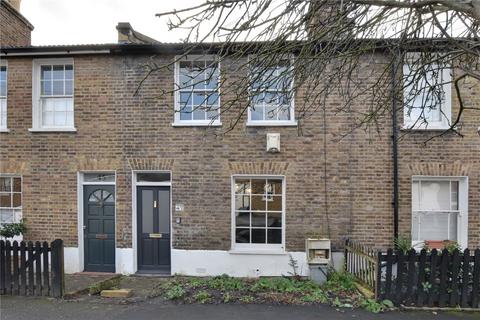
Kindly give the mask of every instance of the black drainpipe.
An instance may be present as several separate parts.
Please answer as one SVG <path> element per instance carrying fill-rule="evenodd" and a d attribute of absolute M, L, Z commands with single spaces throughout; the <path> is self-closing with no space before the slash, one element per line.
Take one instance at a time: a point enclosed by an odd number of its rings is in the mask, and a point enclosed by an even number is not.
<path fill-rule="evenodd" d="M 398 219 L 399 208 L 398 201 L 398 146 L 397 142 L 398 138 L 397 121 L 397 101 L 395 91 L 396 87 L 397 73 L 398 60 L 396 55 L 394 62 L 392 64 L 392 144 L 393 166 L 393 201 L 394 219 L 393 223 L 394 231 L 394 240 L 398 239 L 398 230 L 399 232 Z"/>

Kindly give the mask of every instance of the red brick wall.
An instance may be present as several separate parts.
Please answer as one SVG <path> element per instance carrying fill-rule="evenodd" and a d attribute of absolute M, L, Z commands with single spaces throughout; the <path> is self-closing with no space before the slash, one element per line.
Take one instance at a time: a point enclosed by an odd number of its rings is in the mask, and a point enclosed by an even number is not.
<path fill-rule="evenodd" d="M 3 0 L 0 0 L 0 47 L 13 46 L 27 46 L 31 45 L 31 26 L 26 21 L 24 17 Z"/>
<path fill-rule="evenodd" d="M 31 58 L 9 58 L 8 120 L 10 133 L 0 134 L 0 172 L 23 174 L 24 179 L 23 212 L 30 228 L 26 238 L 46 240 L 58 237 L 65 239 L 67 246 L 75 246 L 77 242 L 77 172 L 83 170 L 117 170 L 117 242 L 119 247 L 131 247 L 131 201 L 131 170 L 148 169 L 172 170 L 172 189 L 173 203 L 184 203 L 185 210 L 180 213 L 173 212 L 173 218 L 182 217 L 182 224 L 173 224 L 173 247 L 188 249 L 229 249 L 231 240 L 231 174 L 280 174 L 286 176 L 286 241 L 288 250 L 304 250 L 304 238 L 310 236 L 332 237 L 337 248 L 347 236 L 378 246 L 389 246 L 393 237 L 391 123 L 389 117 L 382 119 L 378 132 L 370 133 L 359 130 L 342 138 L 345 130 L 353 125 L 354 114 L 334 114 L 333 107 L 340 105 L 342 97 L 333 95 L 328 99 L 326 149 L 324 143 L 322 111 L 304 121 L 301 136 L 295 127 L 255 128 L 245 126 L 245 119 L 231 132 L 224 136 L 215 136 L 207 128 L 173 127 L 173 96 L 158 97 L 162 89 L 171 90 L 174 73 L 164 71 L 149 78 L 137 97 L 132 95 L 142 75 L 140 64 L 145 57 L 97 56 L 75 56 L 75 117 L 76 133 L 31 133 Z M 466 138 L 448 135 L 425 146 L 421 144 L 431 133 L 420 132 L 404 137 L 399 144 L 400 168 L 400 224 L 402 233 L 410 230 L 410 180 L 418 168 L 440 164 L 439 175 L 457 174 L 454 160 L 468 167 L 470 190 L 470 245 L 480 246 L 478 159 L 480 155 L 476 127 L 480 117 L 474 113 L 467 113 L 462 130 Z M 281 133 L 281 152 L 277 154 L 265 153 L 266 132 Z M 374 62 L 366 61 L 359 69 L 374 72 L 382 68 L 380 56 Z M 359 111 L 366 107 L 369 96 L 356 99 L 352 108 Z M 471 103 L 479 104 L 473 88 L 467 91 Z M 221 120 L 225 124 L 235 115 L 227 112 Z M 367 85 L 372 78 L 364 71 L 362 81 Z M 222 71 L 228 76 L 228 61 Z M 325 153 L 327 168 L 327 177 L 325 186 Z M 161 62 L 173 57 L 162 57 Z"/>

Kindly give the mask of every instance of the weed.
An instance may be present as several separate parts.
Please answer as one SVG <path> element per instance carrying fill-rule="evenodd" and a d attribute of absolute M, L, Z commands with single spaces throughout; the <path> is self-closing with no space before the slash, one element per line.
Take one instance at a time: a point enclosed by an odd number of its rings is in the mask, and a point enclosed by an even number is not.
<path fill-rule="evenodd" d="M 252 302 L 256 299 L 252 296 L 247 295 L 245 296 L 241 296 L 239 300 L 243 303 L 254 303 Z"/>
<path fill-rule="evenodd" d="M 196 301 L 203 304 L 207 303 L 211 301 L 212 297 L 207 291 L 202 290 L 202 291 L 197 292 L 193 297 L 195 301 Z"/>
<path fill-rule="evenodd" d="M 334 292 L 338 292 L 343 291 L 351 293 L 356 290 L 355 283 L 355 279 L 353 275 L 349 273 L 345 272 L 331 272 L 328 280 L 324 285 L 325 288 Z"/>
<path fill-rule="evenodd" d="M 361 307 L 370 312 L 377 313 L 383 312 L 393 308 L 393 303 L 389 300 L 384 300 L 380 302 L 379 302 L 374 299 L 364 299 L 361 303 Z"/>
<path fill-rule="evenodd" d="M 319 289 L 320 290 L 316 290 L 309 294 L 304 295 L 301 299 L 303 302 L 312 303 L 324 303 L 322 304 L 328 303 L 328 299 L 329 301 L 327 294 L 323 291 Z"/>
<path fill-rule="evenodd" d="M 309 292 L 318 288 L 318 286 L 311 281 L 307 281 L 297 280 L 289 278 L 282 277 L 280 278 L 262 278 L 260 279 L 250 287 L 250 290 L 254 292 L 263 291 L 275 292 L 286 293 L 291 293 L 296 292 L 301 293 L 305 293 Z"/>
<path fill-rule="evenodd" d="M 224 303 L 228 303 L 232 302 L 233 298 L 230 293 L 227 292 L 223 294 L 223 301 Z"/>
<path fill-rule="evenodd" d="M 247 289 L 242 279 L 230 277 L 227 275 L 224 275 L 215 277 L 211 278 L 206 281 L 206 286 L 211 289 L 215 289 L 223 291 L 232 290 L 243 290 Z"/>
<path fill-rule="evenodd" d="M 173 300 L 180 299 L 184 297 L 186 293 L 185 289 L 179 284 L 174 284 L 176 285 L 171 286 L 165 291 L 164 296 L 165 298 L 169 300 Z"/>

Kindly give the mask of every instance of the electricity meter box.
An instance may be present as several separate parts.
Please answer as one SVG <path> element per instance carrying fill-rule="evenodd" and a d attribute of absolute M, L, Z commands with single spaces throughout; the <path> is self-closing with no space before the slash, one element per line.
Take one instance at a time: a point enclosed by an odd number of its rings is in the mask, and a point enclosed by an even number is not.
<path fill-rule="evenodd" d="M 330 239 L 306 239 L 306 250 L 307 260 L 308 264 L 313 264 L 326 265 L 330 264 L 331 258 L 331 243 Z"/>

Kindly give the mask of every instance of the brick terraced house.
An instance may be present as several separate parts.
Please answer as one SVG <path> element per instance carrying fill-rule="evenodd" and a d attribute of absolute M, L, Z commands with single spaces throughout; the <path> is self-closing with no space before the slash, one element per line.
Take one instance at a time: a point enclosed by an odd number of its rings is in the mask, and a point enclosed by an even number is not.
<path fill-rule="evenodd" d="M 176 64 L 174 69 L 155 73 L 144 83 L 138 95 L 133 95 L 145 72 L 140 66 L 153 56 L 159 64 L 170 62 L 184 50 L 183 44 L 160 43 L 135 31 L 126 23 L 118 24 L 119 44 L 53 46 L 30 46 L 30 32 L 33 28 L 19 12 L 19 1 L 1 1 L 0 103 L 0 217 L 3 224 L 26 218 L 29 231 L 22 236 L 27 240 L 65 239 L 65 272 L 102 271 L 129 274 L 138 272 L 197 275 L 229 274 L 235 276 L 281 275 L 290 272 L 289 257 L 298 261 L 301 274 L 308 273 L 305 250 L 305 238 L 329 237 L 335 250 L 341 250 L 344 238 L 353 238 L 380 248 L 392 245 L 397 221 L 399 234 L 411 234 L 413 241 L 453 239 L 463 246 L 480 247 L 480 114 L 466 110 L 460 128 L 463 135 L 446 134 L 424 145 L 424 141 L 446 127 L 450 116 L 458 107 L 454 92 L 445 85 L 444 113 L 429 112 L 432 126 L 407 132 L 401 130 L 410 118 L 398 119 L 398 130 L 403 136 L 398 141 L 398 205 L 392 205 L 394 180 L 393 175 L 392 118 L 385 117 L 378 133 L 372 136 L 360 129 L 339 140 L 352 121 L 351 115 L 334 113 L 327 108 L 327 121 L 317 112 L 302 123 L 302 135 L 298 134 L 294 103 L 289 104 L 282 115 L 270 118 L 260 105 L 242 117 L 240 123 L 228 134 L 217 136 L 211 134 L 211 127 L 221 127 L 237 116 L 234 112 L 225 112 L 211 125 L 208 111 L 175 112 L 183 103 L 194 109 L 196 101 L 191 89 L 168 95 L 158 95 L 163 90 L 169 90 L 190 72 L 192 63 L 212 64 L 227 81 L 232 68 L 227 59 L 215 65 L 215 51 L 198 51 Z M 360 67 L 371 70 L 382 70 L 386 54 L 378 52 L 366 58 Z M 464 96 L 466 103 L 480 107 L 479 84 L 472 82 Z M 268 134 L 275 138 L 280 137 L 279 152 L 266 152 Z M 338 106 L 342 98 L 331 94 L 325 103 Z M 361 99 L 353 102 L 352 109 L 367 108 Z M 206 82 L 203 91 L 216 90 Z M 301 99 L 301 89 L 295 99 Z"/>

